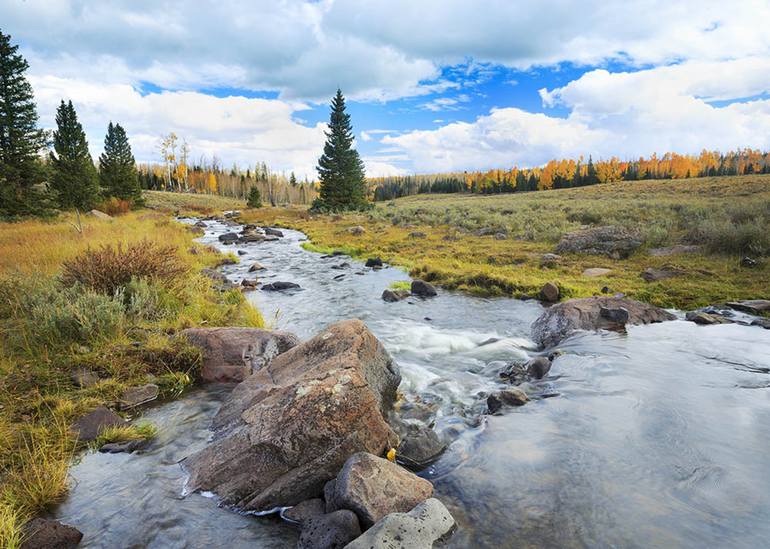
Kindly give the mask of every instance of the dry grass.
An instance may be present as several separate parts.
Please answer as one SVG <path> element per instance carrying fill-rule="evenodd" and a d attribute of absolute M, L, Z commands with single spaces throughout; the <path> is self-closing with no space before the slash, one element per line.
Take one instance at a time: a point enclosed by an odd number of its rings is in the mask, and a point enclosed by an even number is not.
<path fill-rule="evenodd" d="M 144 191 L 144 197 L 148 208 L 169 212 L 179 215 L 195 216 L 216 214 L 225 211 L 242 209 L 246 207 L 245 201 L 217 195 L 167 192 L 157 191 Z"/>

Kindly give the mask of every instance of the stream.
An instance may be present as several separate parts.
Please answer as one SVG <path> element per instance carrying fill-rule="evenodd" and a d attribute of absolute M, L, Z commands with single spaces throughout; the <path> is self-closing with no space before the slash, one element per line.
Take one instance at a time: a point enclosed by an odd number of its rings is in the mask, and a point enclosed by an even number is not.
<path fill-rule="evenodd" d="M 261 282 L 287 281 L 298 283 L 302 290 L 281 292 L 254 291 L 246 294 L 273 328 L 291 331 L 306 340 L 331 322 L 360 317 L 401 366 L 405 413 L 430 412 L 436 430 L 451 444 L 440 460 L 420 474 L 434 482 L 436 496 L 446 504 L 459 525 L 448 547 L 686 547 L 721 546 L 753 548 L 767 546 L 770 528 L 770 330 L 733 324 L 701 326 L 683 320 L 629 328 L 628 333 L 580 333 L 563 342 L 548 377 L 522 386 L 533 401 L 495 416 L 483 416 L 486 393 L 503 387 L 498 375 L 506 362 L 537 355 L 529 336 L 531 324 L 543 310 L 539 303 L 506 298 L 488 299 L 439 290 L 439 297 L 386 303 L 379 296 L 392 282 L 410 280 L 399 268 L 369 269 L 348 257 L 327 257 L 301 249 L 304 234 L 286 229 L 279 241 L 225 246 L 216 239 L 222 233 L 241 229 L 210 220 L 201 242 L 228 251 L 245 250 L 240 263 L 221 269 L 235 282 L 255 276 L 246 271 L 255 260 L 267 268 L 256 273 Z M 228 388 L 213 386 L 193 391 L 181 399 L 147 409 L 142 417 L 158 426 L 160 435 L 142 454 L 85 454 L 71 470 L 72 490 L 55 517 L 83 531 L 82 547 L 294 547 L 299 530 L 274 516 L 246 516 L 216 505 L 216 499 L 199 494 L 183 495 L 185 475 L 177 462 L 207 444 L 209 423 L 227 393 Z"/>

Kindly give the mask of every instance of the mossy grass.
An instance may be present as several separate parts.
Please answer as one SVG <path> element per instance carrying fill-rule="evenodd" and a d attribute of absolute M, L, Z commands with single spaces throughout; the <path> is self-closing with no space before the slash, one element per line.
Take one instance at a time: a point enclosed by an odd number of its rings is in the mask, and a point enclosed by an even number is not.
<path fill-rule="evenodd" d="M 768 258 L 770 251 L 770 176 L 764 175 L 677 180 L 625 182 L 570 189 L 499 195 L 419 195 L 376 204 L 371 212 L 316 216 L 300 208 L 267 208 L 242 212 L 242 221 L 295 228 L 306 233 L 312 241 L 303 243 L 305 249 L 325 254 L 339 249 L 357 258 L 377 256 L 394 265 L 404 266 L 411 274 L 448 288 L 489 296 L 536 296 L 545 282 L 558 282 L 563 298 L 592 296 L 606 291 L 617 292 L 664 307 L 687 309 L 738 299 L 767 298 Z M 598 225 L 620 225 L 643 235 L 646 244 L 625 261 L 600 256 L 569 254 L 551 266 L 542 265 L 541 255 L 552 252 L 563 233 Z M 679 244 L 701 244 L 699 252 L 668 256 L 651 256 L 648 249 Z M 679 269 L 683 275 L 656 282 L 646 282 L 639 274 L 650 267 Z M 612 269 L 607 276 L 593 278 L 582 275 L 585 268 L 600 267 Z M 760 263 L 751 269 L 741 265 L 741 260 L 747 254 Z M 366 230 L 355 236 L 347 230 L 359 224 Z M 413 232 L 425 232 L 425 238 L 411 238 Z M 494 238 L 496 232 L 505 233 L 506 239 Z"/>
<path fill-rule="evenodd" d="M 199 378 L 201 352 L 177 335 L 181 329 L 198 326 L 265 326 L 262 317 L 237 290 L 218 292 L 200 270 L 221 263 L 221 254 L 193 242 L 194 234 L 164 213 L 141 210 L 107 220 L 64 214 L 53 220 L 33 220 L 0 224 L 0 423 L 0 547 L 19 546 L 23 524 L 34 515 L 46 510 L 67 494 L 68 467 L 78 447 L 70 427 L 73 421 L 97 406 L 116 402 L 127 387 L 152 381 L 160 387 L 162 398 L 176 398 Z M 119 244 L 124 251 L 137 244 L 140 249 L 134 257 L 147 276 L 112 276 L 112 262 L 131 274 L 131 263 L 125 264 L 111 254 L 85 261 L 87 251 L 95 252 L 108 245 L 115 254 Z M 102 433 L 103 441 L 153 435 L 152 428 L 141 425 Z M 105 273 L 96 280 L 89 276 L 61 277 L 65 262 L 76 271 L 96 265 Z M 71 379 L 72 372 L 85 369 L 101 379 L 90 387 L 78 388 Z M 171 269 L 156 272 L 144 267 L 171 262 Z M 142 249 L 165 250 L 170 257 L 153 257 L 153 252 L 143 253 Z"/>
<path fill-rule="evenodd" d="M 119 443 L 137 440 L 150 440 L 156 437 L 159 429 L 153 424 L 146 422 L 139 422 L 139 423 L 123 426 L 116 426 L 108 427 L 102 430 L 99 435 L 90 445 L 92 448 L 97 449 L 109 443 Z"/>

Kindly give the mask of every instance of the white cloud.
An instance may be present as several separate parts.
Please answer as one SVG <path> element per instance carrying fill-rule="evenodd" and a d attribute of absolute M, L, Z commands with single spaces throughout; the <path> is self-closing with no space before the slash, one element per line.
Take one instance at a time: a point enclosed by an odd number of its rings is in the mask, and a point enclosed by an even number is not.
<path fill-rule="evenodd" d="M 161 135 L 173 131 L 189 142 L 193 161 L 204 155 L 210 159 L 216 155 L 226 167 L 236 162 L 242 165 L 265 161 L 276 171 L 293 171 L 300 177 L 315 178 L 315 163 L 324 143 L 324 124 L 308 127 L 297 122 L 293 115 L 307 108 L 303 103 L 278 100 L 245 98 L 236 96 L 221 98 L 196 92 L 167 92 L 142 95 L 131 86 L 122 84 L 96 85 L 86 82 L 49 76 L 31 78 L 44 127 L 55 127 L 54 113 L 61 99 L 72 100 L 87 134 L 94 159 L 101 151 L 108 121 L 119 122 L 126 128 L 137 161 L 159 161 L 158 144 Z"/>
<path fill-rule="evenodd" d="M 453 123 L 434 130 L 415 131 L 397 137 L 386 137 L 383 142 L 399 147 L 407 154 L 417 171 L 442 171 L 510 166 L 515 164 L 529 166 L 541 164 L 552 158 L 574 158 L 581 156 L 634 158 L 639 156 L 665 152 L 696 153 L 703 149 L 731 150 L 740 147 L 770 148 L 770 100 L 756 97 L 770 91 L 770 82 L 766 77 L 770 69 L 770 57 L 753 57 L 738 60 L 719 62 L 692 62 L 634 72 L 611 73 L 605 70 L 592 71 L 558 89 L 540 91 L 545 106 L 564 106 L 570 110 L 566 118 L 530 113 L 514 108 L 496 109 L 470 123 Z M 745 99 L 721 107 L 711 101 Z"/>

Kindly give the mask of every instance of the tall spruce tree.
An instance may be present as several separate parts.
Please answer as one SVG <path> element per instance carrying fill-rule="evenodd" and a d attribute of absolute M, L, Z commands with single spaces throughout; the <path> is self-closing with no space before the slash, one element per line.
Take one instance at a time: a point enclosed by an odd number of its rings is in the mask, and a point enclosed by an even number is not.
<path fill-rule="evenodd" d="M 367 187 L 364 166 L 356 150 L 352 147 L 354 138 L 349 114 L 345 113 L 345 99 L 339 88 L 331 103 L 331 112 L 323 155 L 319 159 L 317 169 L 319 175 L 320 185 L 319 199 L 314 206 L 332 210 L 362 209 L 368 206 L 367 197 Z"/>
<path fill-rule="evenodd" d="M 53 170 L 51 181 L 51 186 L 57 194 L 60 206 L 66 208 L 90 209 L 99 198 L 98 175 L 88 148 L 88 144 L 82 127 L 78 120 L 72 101 L 66 103 L 62 100 L 56 115 L 57 128 L 54 132 L 53 139 L 54 151 L 51 155 Z"/>
<path fill-rule="evenodd" d="M 99 158 L 99 177 L 101 186 L 106 195 L 129 201 L 135 206 L 141 205 L 143 200 L 134 158 L 125 132 L 121 125 L 110 122 L 108 127 L 104 145 L 104 151 Z"/>
<path fill-rule="evenodd" d="M 0 32 L 0 215 L 11 215 L 35 213 L 39 210 L 41 195 L 33 191 L 33 185 L 43 181 L 44 174 L 38 154 L 45 148 L 47 139 L 45 132 L 37 128 L 38 117 L 32 89 L 25 77 L 25 72 L 28 68 L 28 63 L 17 51 L 19 45 L 11 45 L 11 37 Z"/>

